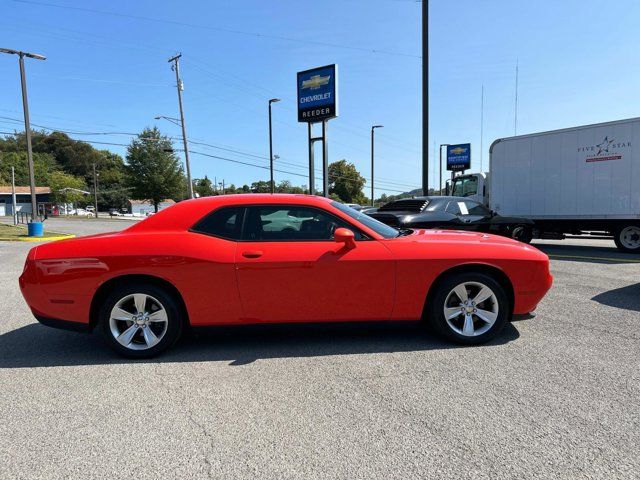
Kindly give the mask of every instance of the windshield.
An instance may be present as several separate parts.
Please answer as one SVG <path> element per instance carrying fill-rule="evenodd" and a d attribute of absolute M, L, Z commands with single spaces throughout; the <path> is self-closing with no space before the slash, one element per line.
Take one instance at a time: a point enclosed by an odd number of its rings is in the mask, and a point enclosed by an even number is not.
<path fill-rule="evenodd" d="M 345 213 L 355 220 L 366 226 L 385 238 L 394 238 L 400 235 L 399 231 L 367 215 L 353 209 L 341 203 L 334 201 L 331 205 L 344 213 Z"/>
<path fill-rule="evenodd" d="M 474 176 L 470 177 L 462 177 L 454 180 L 453 188 L 452 192 L 452 196 L 456 196 L 463 197 L 477 194 L 477 185 L 478 181 L 477 177 Z"/>

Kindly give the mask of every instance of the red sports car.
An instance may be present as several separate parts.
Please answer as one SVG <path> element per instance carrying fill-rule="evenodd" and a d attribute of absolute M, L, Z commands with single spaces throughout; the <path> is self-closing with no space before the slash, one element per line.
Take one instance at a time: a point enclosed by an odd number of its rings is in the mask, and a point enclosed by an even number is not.
<path fill-rule="evenodd" d="M 344 205 L 326 198 L 304 195 L 264 195 L 252 194 L 203 198 L 181 202 L 118 233 L 109 233 L 54 242 L 34 247 L 28 255 L 20 283 L 21 290 L 35 317 L 44 325 L 86 331 L 97 328 L 115 351 L 130 357 L 150 357 L 173 345 L 186 327 L 271 323 L 397 320 L 423 320 L 444 337 L 463 344 L 477 344 L 495 337 L 513 315 L 531 313 L 552 284 L 547 256 L 531 246 L 498 236 L 458 231 L 420 230 L 396 230 Z"/>

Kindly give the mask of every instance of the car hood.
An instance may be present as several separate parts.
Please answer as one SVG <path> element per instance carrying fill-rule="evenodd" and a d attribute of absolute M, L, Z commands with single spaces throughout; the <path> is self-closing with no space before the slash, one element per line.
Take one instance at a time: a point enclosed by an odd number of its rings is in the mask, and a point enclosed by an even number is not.
<path fill-rule="evenodd" d="M 506 237 L 478 232 L 473 232 L 456 230 L 436 229 L 413 229 L 411 234 L 395 238 L 394 241 L 437 243 L 444 243 L 451 244 L 462 243 L 466 244 L 473 243 L 491 244 L 496 245 L 524 246 L 525 244 Z"/>
<path fill-rule="evenodd" d="M 416 229 L 410 234 L 386 240 L 385 245 L 400 259 L 428 259 L 432 261 L 440 259 L 488 262 L 511 260 L 528 260 L 539 261 L 548 263 L 548 256 L 534 247 L 509 238 L 490 234 L 453 230 L 429 229 L 430 230 Z"/>

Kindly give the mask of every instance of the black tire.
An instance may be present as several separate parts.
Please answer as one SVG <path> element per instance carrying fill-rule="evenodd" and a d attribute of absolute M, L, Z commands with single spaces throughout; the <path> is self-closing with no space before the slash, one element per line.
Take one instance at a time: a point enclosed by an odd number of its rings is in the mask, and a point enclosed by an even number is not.
<path fill-rule="evenodd" d="M 183 320 L 180 307 L 172 294 L 157 285 L 141 283 L 127 283 L 115 288 L 105 299 L 99 309 L 99 320 L 98 329 L 108 345 L 119 354 L 128 358 L 152 358 L 170 347 L 180 338 L 183 328 Z M 135 294 L 145 295 L 150 299 L 144 302 L 151 310 L 158 308 L 158 303 L 166 314 L 166 328 L 164 322 L 149 324 L 140 327 L 128 347 L 118 342 L 112 330 L 111 313 L 115 306 L 122 301 L 135 303 L 133 299 L 124 300 Z M 151 346 L 146 348 L 146 338 L 143 329 L 148 327 L 158 334 L 159 341 Z M 116 321 L 114 328 L 123 331 L 132 326 L 135 321 Z M 132 316 L 135 312 L 135 306 L 126 308 L 126 312 L 131 311 Z M 157 311 L 150 314 L 152 317 Z"/>
<path fill-rule="evenodd" d="M 628 224 L 620 227 L 613 232 L 614 241 L 617 248 L 622 251 L 628 253 L 640 253 L 640 224 Z"/>
<path fill-rule="evenodd" d="M 463 272 L 449 275 L 437 285 L 437 291 L 431 296 L 426 311 L 427 315 L 426 322 L 431 329 L 444 338 L 453 342 L 465 345 L 471 345 L 484 343 L 495 337 L 506 325 L 512 309 L 507 295 L 501 284 L 488 274 L 477 272 Z M 462 284 L 473 284 L 468 291 L 469 295 L 469 301 L 480 291 L 471 289 L 480 288 L 476 284 L 488 287 L 493 293 L 494 297 L 478 304 L 478 311 L 486 312 L 484 308 L 493 310 L 495 303 L 497 308 L 495 321 L 490 325 L 486 322 L 481 320 L 475 313 L 471 313 L 475 332 L 481 332 L 473 336 L 463 335 L 462 332 L 465 318 L 464 314 L 451 320 L 452 325 L 459 327 L 459 331 L 454 330 L 445 317 L 444 310 L 445 306 L 457 310 L 458 299 L 457 295 L 450 296 L 455 288 Z"/>
<path fill-rule="evenodd" d="M 524 243 L 529 244 L 533 238 L 533 230 L 530 226 L 526 225 L 516 225 L 511 232 L 511 238 Z"/>

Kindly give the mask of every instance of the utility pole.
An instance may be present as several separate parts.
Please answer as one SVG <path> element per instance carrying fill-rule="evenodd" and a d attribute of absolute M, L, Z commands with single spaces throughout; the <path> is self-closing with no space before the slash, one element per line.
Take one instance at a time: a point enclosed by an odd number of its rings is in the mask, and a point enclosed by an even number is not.
<path fill-rule="evenodd" d="M 96 171 L 96 165 L 97 164 L 93 163 L 93 167 L 94 187 L 94 201 L 95 217 L 97 220 L 98 216 L 98 175 Z"/>
<path fill-rule="evenodd" d="M 24 57 L 40 60 L 46 60 L 46 57 L 38 54 L 30 53 L 8 49 L 0 48 L 0 53 L 14 54 L 19 56 L 19 65 L 21 80 L 21 85 L 25 127 L 25 134 L 27 146 L 28 167 L 29 171 L 31 196 L 32 218 L 32 222 L 35 221 L 37 213 L 37 203 L 32 148 L 28 103 L 26 81 L 26 77 L 24 63 Z"/>
<path fill-rule="evenodd" d="M 14 168 L 12 165 L 11 169 L 12 193 L 12 213 L 14 226 L 17 226 L 18 223 L 17 218 L 17 205 L 15 187 L 15 175 Z"/>
<path fill-rule="evenodd" d="M 483 133 L 484 111 L 484 87 L 482 84 L 481 93 L 481 108 L 480 131 L 480 173 L 484 172 L 483 171 Z"/>
<path fill-rule="evenodd" d="M 429 96 L 428 61 L 428 0 L 422 0 L 422 90 L 423 92 L 422 105 L 422 181 L 423 195 L 428 195 L 429 173 L 428 165 L 429 129 L 429 120 L 428 116 L 429 110 L 428 94 Z"/>
<path fill-rule="evenodd" d="M 185 161 L 188 184 L 189 197 L 194 198 L 193 186 L 191 176 L 189 154 L 185 123 L 182 98 L 183 84 L 179 72 L 179 60 L 182 54 L 178 54 L 168 60 L 169 63 L 173 62 L 171 69 L 175 71 L 180 113 L 180 118 L 185 156 Z"/>
<path fill-rule="evenodd" d="M 375 196 L 374 191 L 374 132 L 376 128 L 383 128 L 383 125 L 375 125 L 371 127 L 371 206 L 374 206 L 374 200 Z"/>
<path fill-rule="evenodd" d="M 269 130 L 269 138 L 270 160 L 270 190 L 271 194 L 275 194 L 274 173 L 274 157 L 273 152 L 272 129 L 272 104 L 281 101 L 281 100 L 277 98 L 273 98 L 268 101 Z"/>
<path fill-rule="evenodd" d="M 516 62 L 515 79 L 515 96 L 514 117 L 514 136 L 517 135 L 517 126 L 518 94 L 518 76 L 519 72 L 518 63 L 518 58 Z"/>

